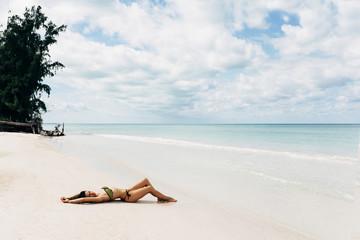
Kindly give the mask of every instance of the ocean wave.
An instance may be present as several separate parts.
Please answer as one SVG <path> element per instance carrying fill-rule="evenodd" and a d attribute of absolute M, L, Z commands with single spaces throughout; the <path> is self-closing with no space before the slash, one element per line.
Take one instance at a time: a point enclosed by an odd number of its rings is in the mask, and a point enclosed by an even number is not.
<path fill-rule="evenodd" d="M 318 153 L 306 153 L 298 152 L 282 151 L 269 149 L 253 148 L 233 146 L 229 146 L 212 144 L 196 142 L 173 139 L 169 139 L 156 137 L 151 137 L 135 136 L 127 135 L 105 134 L 95 134 L 95 136 L 124 140 L 137 141 L 141 142 L 161 144 L 178 146 L 200 148 L 210 149 L 217 150 L 232 151 L 245 153 L 262 154 L 269 154 L 267 155 L 286 157 L 290 159 L 300 159 L 310 161 L 316 161 L 327 162 L 337 164 L 355 165 L 359 162 L 357 158 L 348 156 L 330 155 Z"/>
<path fill-rule="evenodd" d="M 323 187 L 319 185 L 298 181 L 287 179 L 282 178 L 277 176 L 273 176 L 262 172 L 254 171 L 250 171 L 249 173 L 253 175 L 266 180 L 267 181 L 275 182 L 282 185 L 289 186 L 305 190 L 319 194 L 337 198 L 350 201 L 354 201 L 356 199 L 355 198 L 354 194 L 347 193 L 341 190 L 330 188 Z"/>

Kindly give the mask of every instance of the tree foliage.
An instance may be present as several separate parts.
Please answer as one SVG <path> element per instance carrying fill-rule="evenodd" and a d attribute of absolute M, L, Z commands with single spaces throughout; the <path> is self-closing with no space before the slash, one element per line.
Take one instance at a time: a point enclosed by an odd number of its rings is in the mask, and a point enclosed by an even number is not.
<path fill-rule="evenodd" d="M 47 17 L 41 12 L 41 6 L 36 7 L 34 6 L 30 9 L 26 8 L 23 19 L 17 15 L 9 17 L 7 23 L 7 27 L 0 37 L 0 119 L 6 119 L 14 121 L 28 122 L 33 119 L 35 114 L 47 111 L 45 103 L 39 99 L 44 91 L 49 97 L 51 89 L 48 85 L 42 82 L 47 77 L 52 77 L 56 74 L 56 70 L 63 68 L 65 66 L 58 61 L 52 62 L 49 53 L 49 46 L 57 42 L 56 37 L 67 28 L 64 24 L 58 27 L 51 21 L 48 21 Z"/>

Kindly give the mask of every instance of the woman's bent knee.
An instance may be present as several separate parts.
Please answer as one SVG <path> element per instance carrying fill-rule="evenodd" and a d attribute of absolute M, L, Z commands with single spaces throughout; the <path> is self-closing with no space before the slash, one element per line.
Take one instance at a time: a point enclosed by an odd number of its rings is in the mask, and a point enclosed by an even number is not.
<path fill-rule="evenodd" d="M 148 185 L 152 186 L 150 185 L 152 185 L 148 179 L 149 178 L 144 178 L 143 182 L 144 180 L 147 184 Z"/>

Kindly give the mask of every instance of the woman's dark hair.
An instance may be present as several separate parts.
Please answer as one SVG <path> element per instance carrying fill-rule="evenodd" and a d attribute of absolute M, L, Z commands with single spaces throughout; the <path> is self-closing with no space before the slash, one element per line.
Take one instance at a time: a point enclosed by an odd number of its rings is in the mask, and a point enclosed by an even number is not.
<path fill-rule="evenodd" d="M 79 198 L 81 198 L 85 197 L 85 191 L 81 191 L 79 195 Z"/>

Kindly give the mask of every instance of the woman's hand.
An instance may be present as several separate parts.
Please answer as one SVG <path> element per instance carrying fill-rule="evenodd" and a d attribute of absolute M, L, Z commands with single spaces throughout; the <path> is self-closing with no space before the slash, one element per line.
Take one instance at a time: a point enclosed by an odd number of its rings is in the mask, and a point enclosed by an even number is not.
<path fill-rule="evenodd" d="M 69 201 L 70 200 L 64 197 L 61 197 L 61 201 L 64 203 L 68 203 Z"/>

